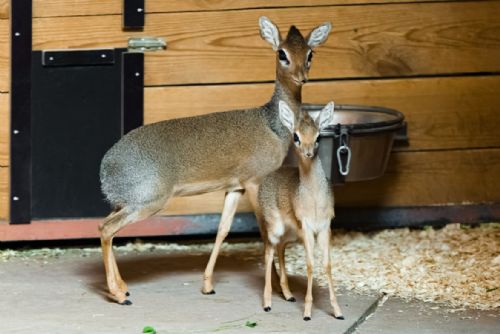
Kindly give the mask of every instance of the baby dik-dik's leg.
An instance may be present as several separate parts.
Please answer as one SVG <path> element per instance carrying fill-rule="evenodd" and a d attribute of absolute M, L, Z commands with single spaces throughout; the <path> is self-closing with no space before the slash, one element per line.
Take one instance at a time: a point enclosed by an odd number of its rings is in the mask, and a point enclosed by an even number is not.
<path fill-rule="evenodd" d="M 280 284 L 283 295 L 286 300 L 290 302 L 295 302 L 296 300 L 292 294 L 289 288 L 288 281 L 285 264 L 285 255 L 286 243 L 282 242 L 277 245 L 277 249 L 279 261 L 280 273 Z"/>
<path fill-rule="evenodd" d="M 304 315 L 303 320 L 307 321 L 311 320 L 311 314 L 313 298 L 312 293 L 313 278 L 314 260 L 314 248 L 315 240 L 314 235 L 312 231 L 308 229 L 304 229 L 304 244 L 306 260 L 307 268 L 307 290 L 305 298 Z M 303 226 L 307 226 L 307 224 L 303 224 Z"/>
<path fill-rule="evenodd" d="M 222 244 L 229 232 L 237 207 L 239 200 L 242 196 L 243 190 L 238 190 L 226 193 L 223 209 L 214 246 L 204 273 L 204 278 L 202 292 L 204 294 L 215 294 L 213 287 L 213 272 L 218 255 Z"/>
<path fill-rule="evenodd" d="M 271 311 L 272 297 L 272 286 L 271 277 L 275 247 L 270 242 L 266 240 L 265 245 L 265 284 L 263 298 L 263 305 L 264 311 L 268 312 Z"/>
<path fill-rule="evenodd" d="M 330 299 L 334 317 L 338 319 L 344 320 L 344 317 L 336 299 L 331 271 L 331 260 L 330 249 L 331 231 L 328 223 L 327 226 L 329 227 L 318 234 L 318 245 L 322 253 L 323 259 L 323 264 L 324 270 L 328 283 Z"/>

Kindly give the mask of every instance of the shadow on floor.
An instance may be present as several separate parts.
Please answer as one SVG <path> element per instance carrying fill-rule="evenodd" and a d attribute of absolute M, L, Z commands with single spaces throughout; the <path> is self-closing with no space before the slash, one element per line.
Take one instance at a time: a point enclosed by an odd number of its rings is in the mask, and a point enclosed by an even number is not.
<path fill-rule="evenodd" d="M 134 284 L 151 282 L 161 280 L 165 282 L 165 286 L 169 286 L 169 278 L 176 278 L 188 276 L 193 288 L 199 290 L 201 295 L 202 278 L 203 272 L 209 258 L 208 254 L 199 255 L 169 254 L 127 253 L 129 254 L 117 254 L 117 261 L 120 272 L 133 294 Z M 214 283 L 216 292 L 218 284 L 237 276 L 241 283 L 254 291 L 258 296 L 262 295 L 264 286 L 264 270 L 262 266 L 263 258 L 244 252 L 234 252 L 230 255 L 223 255 L 219 256 L 214 275 Z M 78 275 L 84 277 L 92 292 L 99 295 L 104 299 L 109 300 L 105 279 L 104 267 L 101 261 L 86 262 L 79 270 Z M 290 288 L 298 302 L 296 307 L 302 310 L 307 284 L 307 277 L 289 275 L 289 282 Z M 321 311 L 330 314 L 330 307 L 323 301 L 328 301 L 328 290 L 314 285 L 313 290 L 313 296 L 316 304 L 321 302 Z M 279 282 L 273 280 L 273 301 L 284 300 L 279 287 Z M 232 275 L 237 272 L 240 275 Z"/>

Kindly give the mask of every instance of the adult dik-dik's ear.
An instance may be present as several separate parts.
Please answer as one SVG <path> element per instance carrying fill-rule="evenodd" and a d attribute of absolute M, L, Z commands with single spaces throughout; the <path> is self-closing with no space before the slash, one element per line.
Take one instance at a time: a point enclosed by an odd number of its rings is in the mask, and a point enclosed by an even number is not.
<path fill-rule="evenodd" d="M 319 114 L 316 118 L 315 121 L 320 131 L 331 125 L 332 125 L 333 121 L 334 114 L 334 103 L 335 102 L 331 101 L 321 110 Z"/>
<path fill-rule="evenodd" d="M 319 45 L 323 44 L 327 39 L 332 28 L 332 26 L 330 22 L 325 22 L 320 25 L 312 30 L 310 34 L 306 37 L 307 45 L 308 43 L 309 47 L 314 48 Z"/>
<path fill-rule="evenodd" d="M 289 106 L 285 101 L 280 100 L 279 103 L 279 117 L 283 125 L 285 125 L 289 130 L 292 134 L 294 132 L 295 122 L 295 115 L 294 113 Z"/>
<path fill-rule="evenodd" d="M 277 50 L 281 42 L 281 36 L 278 28 L 277 27 L 271 20 L 264 16 L 261 16 L 259 19 L 260 31 L 261 37 L 269 43 L 270 43 L 275 51 Z"/>

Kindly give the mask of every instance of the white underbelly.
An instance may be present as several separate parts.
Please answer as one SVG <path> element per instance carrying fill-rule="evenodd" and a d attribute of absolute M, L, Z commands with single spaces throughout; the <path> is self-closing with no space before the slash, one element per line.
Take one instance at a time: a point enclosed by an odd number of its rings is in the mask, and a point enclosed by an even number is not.
<path fill-rule="evenodd" d="M 233 191 L 243 189 L 243 187 L 237 179 L 227 179 L 223 180 L 218 180 L 179 184 L 174 186 L 173 191 L 174 192 L 173 196 L 191 196 L 211 192 L 220 190 Z"/>

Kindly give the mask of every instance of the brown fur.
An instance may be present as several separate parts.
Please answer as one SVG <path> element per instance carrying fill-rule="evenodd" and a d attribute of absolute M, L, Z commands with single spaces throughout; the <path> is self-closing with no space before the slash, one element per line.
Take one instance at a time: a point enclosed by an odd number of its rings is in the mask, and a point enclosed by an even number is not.
<path fill-rule="evenodd" d="M 148 217 L 160 211 L 172 196 L 186 196 L 220 190 L 227 192 L 215 245 L 204 275 L 203 293 L 213 293 L 212 276 L 219 249 L 230 228 L 242 190 L 247 188 L 252 203 L 256 204 L 256 192 L 261 179 L 280 166 L 287 152 L 291 137 L 278 118 L 278 102 L 282 100 L 288 103 L 293 110 L 297 110 L 301 103 L 301 82 L 293 79 L 300 73 L 304 78 L 310 68 L 305 68 L 304 50 L 310 48 L 298 30 L 292 30 L 288 37 L 282 44 L 293 58 L 290 71 L 277 64 L 277 77 L 275 91 L 271 100 L 260 108 L 216 113 L 201 116 L 165 121 L 140 127 L 126 135 L 107 152 L 101 163 L 101 184 L 104 195 L 115 209 L 100 226 L 103 255 L 108 285 L 112 298 L 123 304 L 131 303 L 126 299 L 127 287 L 120 275 L 112 250 L 112 240 L 116 233 L 126 225 Z M 271 24 L 273 33 L 278 30 Z"/>
<path fill-rule="evenodd" d="M 308 320 L 311 316 L 312 300 L 313 249 L 316 235 L 323 254 L 324 269 L 329 283 L 331 303 L 335 317 L 343 317 L 333 292 L 333 284 L 331 276 L 330 251 L 330 223 L 334 216 L 333 196 L 319 159 L 315 156 L 318 144 L 316 140 L 319 135 L 318 125 L 306 114 L 299 116 L 294 131 L 301 141 L 295 143 L 294 152 L 298 156 L 299 168 L 283 167 L 270 174 L 263 180 L 258 193 L 258 199 L 267 237 L 264 241 L 266 246 L 266 271 L 270 268 L 275 248 L 277 248 L 280 262 L 281 288 L 286 300 L 295 300 L 289 289 L 284 260 L 284 255 L 286 244 L 299 238 L 303 240 L 306 252 L 308 286 L 305 300 L 304 319 Z M 271 284 L 267 271 L 263 300 L 265 310 L 271 310 Z"/>

